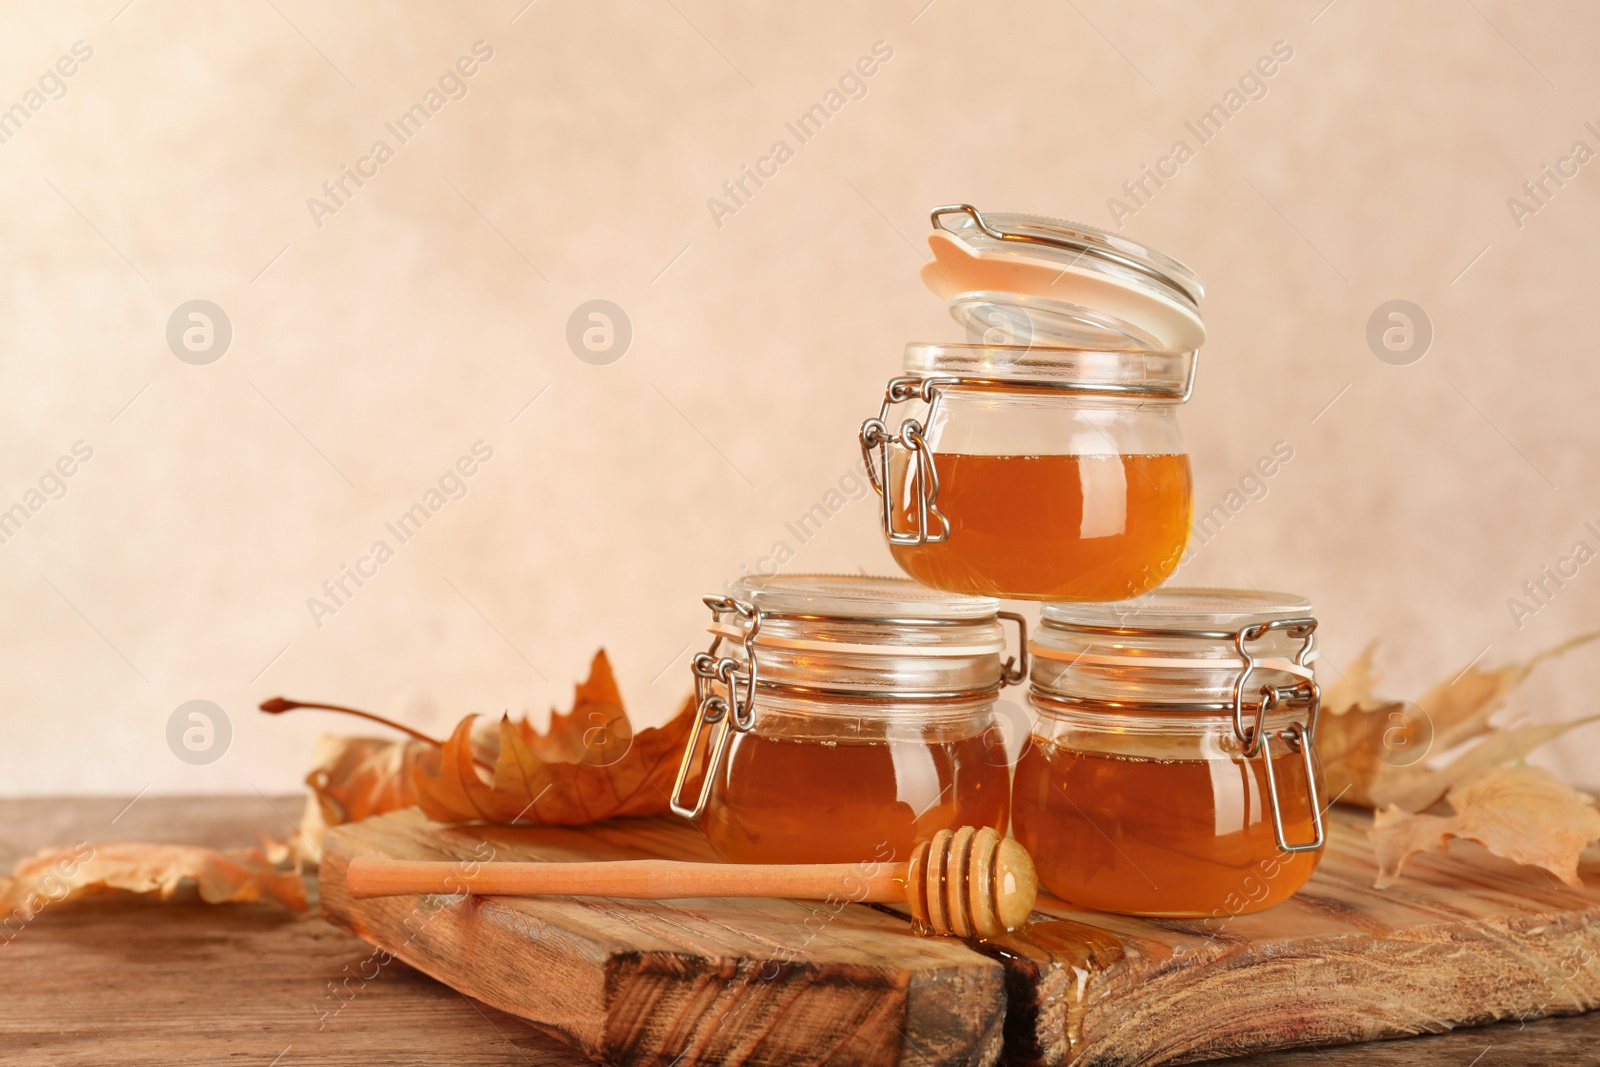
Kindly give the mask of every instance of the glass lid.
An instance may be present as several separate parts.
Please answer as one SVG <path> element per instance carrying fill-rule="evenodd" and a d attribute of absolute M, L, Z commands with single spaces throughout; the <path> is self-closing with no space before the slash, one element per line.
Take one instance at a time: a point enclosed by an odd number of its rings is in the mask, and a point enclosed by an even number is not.
<path fill-rule="evenodd" d="M 1296 685 L 1313 678 L 1315 620 L 1309 600 L 1293 594 L 1233 589 L 1164 587 L 1142 597 L 1116 602 L 1049 603 L 1042 607 L 1042 623 L 1031 645 L 1033 693 L 1046 698 L 1149 710 L 1198 709 L 1199 705 L 1225 710 L 1232 706 L 1241 671 L 1261 673 L 1257 684 Z"/>
<path fill-rule="evenodd" d="M 993 598 L 952 594 L 929 589 L 907 579 L 860 575 L 802 575 L 750 576 L 735 583 L 730 598 L 707 597 L 714 616 L 707 630 L 723 642 L 724 654 L 759 659 L 761 685 L 821 692 L 896 694 L 905 698 L 963 696 L 997 690 L 1003 681 L 1020 682 L 1023 668 L 1001 658 L 1007 643 L 1000 617 L 1016 620 Z M 1025 646 L 1025 636 L 1019 633 L 1018 648 Z"/>
<path fill-rule="evenodd" d="M 1313 614 L 1310 601 L 1298 595 L 1268 591 L 1209 588 L 1162 587 L 1140 597 L 1112 602 L 1064 602 L 1044 604 L 1041 619 L 1046 627 L 1105 629 L 1158 632 L 1171 630 L 1236 631 L 1242 627 L 1284 619 L 1305 618 Z"/>
<path fill-rule="evenodd" d="M 967 328 L 971 340 L 987 344 L 1141 349 L 1146 351 L 1187 352 L 1200 347 L 1206 336 L 1199 308 L 1205 292 L 1197 274 L 1173 257 L 1096 227 L 1035 215 L 981 212 L 969 204 L 935 207 L 929 244 L 935 258 L 922 269 L 924 284 L 947 302 L 953 316 Z"/>
<path fill-rule="evenodd" d="M 863 575 L 805 575 L 749 576 L 735 582 L 733 596 L 768 615 L 834 619 L 969 621 L 993 621 L 1000 601 L 989 597 L 952 594 L 927 588 L 909 579 Z"/>

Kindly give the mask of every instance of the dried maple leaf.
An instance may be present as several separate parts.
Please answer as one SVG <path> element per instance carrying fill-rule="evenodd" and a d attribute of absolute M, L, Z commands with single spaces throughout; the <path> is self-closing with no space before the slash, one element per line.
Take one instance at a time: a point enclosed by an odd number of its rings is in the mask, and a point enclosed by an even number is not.
<path fill-rule="evenodd" d="M 163 899 L 171 899 L 186 880 L 195 883 L 200 898 L 208 903 L 245 903 L 271 900 L 293 911 L 304 911 L 308 907 L 304 884 L 296 873 L 277 870 L 260 849 L 218 850 L 193 846 L 121 842 L 44 849 L 20 861 L 10 877 L 0 878 L 0 913 L 9 913 L 15 921 L 27 922 L 49 904 L 111 890 L 158 894 Z"/>
<path fill-rule="evenodd" d="M 589 677 L 575 687 L 573 710 L 567 713 L 552 711 L 549 727 L 541 734 L 524 718 L 515 723 L 518 736 L 532 756 L 548 762 L 571 762 L 577 760 L 602 764 L 616 763 L 632 744 L 633 734 L 608 657 L 601 649 L 592 660 Z"/>
<path fill-rule="evenodd" d="M 1507 697 L 1538 665 L 1600 636 L 1599 632 L 1579 636 L 1522 662 L 1487 670 L 1470 666 L 1453 679 L 1435 686 L 1415 704 L 1373 696 L 1377 681 L 1372 671 L 1373 646 L 1369 646 L 1324 693 L 1317 743 L 1330 794 L 1345 802 L 1376 808 L 1393 805 L 1410 812 L 1422 811 L 1437 802 L 1451 787 L 1463 785 L 1497 765 L 1518 759 L 1568 730 L 1595 719 L 1581 718 L 1560 723 L 1527 725 L 1501 730 L 1491 726 L 1490 719 L 1506 705 Z M 1428 751 L 1445 752 L 1476 739 L 1484 738 L 1444 768 L 1430 768 L 1423 759 Z"/>
<path fill-rule="evenodd" d="M 608 660 L 603 650 L 595 655 L 589 678 L 577 686 L 571 712 L 553 711 L 548 729 L 540 733 L 527 720 L 505 717 L 491 727 L 468 715 L 444 743 L 371 713 L 336 705 L 298 702 L 276 697 L 261 703 L 262 711 L 280 713 L 297 708 L 319 708 L 360 716 L 408 733 L 413 741 L 394 742 L 363 738 L 326 738 L 319 744 L 317 764 L 307 781 L 312 790 L 299 831 L 289 842 L 268 842 L 278 855 L 295 855 L 299 861 L 315 862 L 327 827 L 416 804 L 441 822 L 478 820 L 577 825 L 615 816 L 660 814 L 668 811 L 667 797 L 693 717 L 692 699 L 666 726 L 633 733 Z"/>
<path fill-rule="evenodd" d="M 1374 782 L 1370 795 L 1374 808 L 1392 806 L 1411 812 L 1420 812 L 1430 807 L 1452 788 L 1471 783 L 1492 770 L 1519 761 L 1538 748 L 1575 728 L 1600 720 L 1599 714 L 1553 723 L 1533 723 L 1495 730 L 1444 767 L 1432 768 L 1420 765 Z"/>
<path fill-rule="evenodd" d="M 1378 679 L 1374 669 L 1374 661 L 1377 642 L 1368 644 L 1356 658 L 1346 666 L 1338 679 L 1323 688 L 1320 702 L 1324 708 L 1344 709 L 1372 703 Z"/>
<path fill-rule="evenodd" d="M 1407 859 L 1421 851 L 1443 851 L 1452 837 L 1475 841 L 1495 854 L 1522 864 L 1540 866 L 1573 887 L 1581 884 L 1577 870 L 1579 856 L 1590 842 L 1600 837 L 1600 813 L 1593 798 L 1569 787 L 1544 768 L 1519 765 L 1495 768 L 1467 785 L 1450 791 L 1446 798 L 1453 815 L 1414 814 L 1392 806 L 1376 813 L 1370 834 L 1379 860 L 1378 889 L 1396 882 Z"/>
<path fill-rule="evenodd" d="M 299 826 L 288 840 L 262 839 L 269 858 L 276 863 L 292 858 L 298 867 L 319 865 L 322 839 L 330 827 L 415 805 L 411 769 L 421 764 L 436 768 L 441 742 L 403 724 L 357 709 L 334 704 L 301 702 L 275 696 L 261 703 L 261 711 L 274 715 L 301 708 L 329 710 L 374 721 L 408 735 L 409 741 L 359 737 L 325 736 L 318 740 L 313 768 L 305 780 L 310 790 Z"/>
<path fill-rule="evenodd" d="M 612 817 L 662 814 L 668 812 L 668 797 L 695 712 L 691 698 L 665 726 L 632 732 L 605 652 L 595 655 L 588 680 L 577 686 L 572 712 L 553 714 L 549 730 L 539 733 L 525 721 L 501 717 L 492 772 L 485 774 L 474 757 L 473 733 L 476 716 L 465 717 L 444 745 L 436 769 L 419 765 L 411 773 L 418 804 L 430 818 L 445 822 L 477 821 L 580 825 Z"/>
<path fill-rule="evenodd" d="M 411 739 L 395 741 L 374 738 L 325 736 L 319 739 L 314 753 L 313 768 L 304 781 L 311 788 L 300 824 L 289 846 L 300 860 L 314 864 L 320 861 L 322 838 L 330 827 L 413 806 L 417 802 L 412 782 L 412 767 L 438 765 L 439 745 Z"/>
<path fill-rule="evenodd" d="M 1505 706 L 1507 696 L 1539 665 L 1600 637 L 1599 631 L 1581 635 L 1539 653 L 1524 662 L 1487 670 L 1470 666 L 1454 679 L 1437 685 L 1420 699 L 1419 703 L 1432 720 L 1436 747 L 1442 751 L 1491 731 L 1490 718 Z"/>

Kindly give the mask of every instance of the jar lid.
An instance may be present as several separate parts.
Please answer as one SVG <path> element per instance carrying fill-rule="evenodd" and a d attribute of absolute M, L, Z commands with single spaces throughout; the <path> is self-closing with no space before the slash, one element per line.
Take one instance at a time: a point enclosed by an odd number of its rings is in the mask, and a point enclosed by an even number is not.
<path fill-rule="evenodd" d="M 1267 671 L 1308 680 L 1313 677 L 1315 624 L 1308 599 L 1291 594 L 1234 589 L 1163 587 L 1141 597 L 1115 602 L 1048 603 L 1043 606 L 1041 624 L 1031 645 L 1034 693 L 1173 706 L 1195 702 L 1216 702 L 1233 687 L 1239 669 Z"/>
<path fill-rule="evenodd" d="M 976 338 L 1013 344 L 1187 352 L 1198 348 L 1206 337 L 1199 306 L 1205 292 L 1197 274 L 1176 259 L 1097 227 L 1035 215 L 980 212 L 969 204 L 935 207 L 929 244 L 934 257 L 920 272 L 924 283 L 947 303 L 953 316 Z"/>
<path fill-rule="evenodd" d="M 1004 681 L 1020 681 L 1021 670 L 1001 661 L 1007 644 L 1002 622 L 998 599 L 960 595 L 931 590 L 907 579 L 856 575 L 783 575 L 746 577 L 735 584 L 729 598 L 706 597 L 713 616 L 708 628 L 728 654 L 744 659 L 747 653 L 759 661 L 759 684 L 801 691 L 943 698 L 997 690 Z"/>
<path fill-rule="evenodd" d="M 1291 594 L 1210 588 L 1162 588 L 1140 598 L 1110 603 L 1046 604 L 1042 624 L 1033 646 L 1030 702 L 1041 715 L 1084 735 L 1132 734 L 1205 736 L 1246 760 L 1259 759 L 1264 765 L 1265 796 L 1278 849 L 1287 852 L 1316 851 L 1324 842 L 1314 749 L 1321 696 L 1314 674 L 1316 620 L 1306 599 Z M 1313 830 L 1309 838 L 1291 842 L 1285 834 L 1284 803 L 1274 771 L 1274 737 L 1303 763 L 1307 807 Z"/>
<path fill-rule="evenodd" d="M 882 576 L 804 574 L 800 575 L 748 576 L 734 583 L 734 596 L 770 615 L 799 615 L 820 618 L 889 620 L 900 617 L 933 620 L 993 620 L 1000 602 L 992 597 L 955 594 L 934 590 L 908 579 Z"/>
<path fill-rule="evenodd" d="M 955 594 L 930 589 L 908 579 L 859 575 L 813 575 L 747 576 L 734 584 L 733 598 L 759 611 L 762 620 L 752 643 L 757 648 L 779 648 L 879 656 L 955 657 L 996 656 L 1004 650 L 1004 636 L 997 619 L 999 600 L 990 597 Z M 717 611 L 708 631 L 725 637 L 742 639 L 750 624 L 738 610 Z"/>
<path fill-rule="evenodd" d="M 1160 633 L 1170 631 L 1237 631 L 1243 627 L 1285 619 L 1310 617 L 1313 605 L 1306 598 L 1286 593 L 1216 588 L 1162 587 L 1140 597 L 1110 602 L 1061 602 L 1044 604 L 1041 614 L 1044 625 L 1068 628 Z"/>

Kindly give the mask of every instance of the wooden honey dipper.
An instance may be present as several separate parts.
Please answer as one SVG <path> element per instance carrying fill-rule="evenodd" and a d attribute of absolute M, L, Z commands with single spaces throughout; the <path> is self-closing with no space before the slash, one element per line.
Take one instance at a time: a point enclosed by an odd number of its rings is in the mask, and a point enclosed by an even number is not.
<path fill-rule="evenodd" d="M 1037 876 L 1026 848 L 990 828 L 963 827 L 955 831 L 941 830 L 929 841 L 918 843 L 907 863 L 859 864 L 730 864 L 652 860 L 585 862 L 480 861 L 471 872 L 462 863 L 353 857 L 348 866 L 347 882 L 352 898 L 469 892 L 489 896 L 592 896 L 653 900 L 698 897 L 740 897 L 822 899 L 841 894 L 856 902 L 908 902 L 919 932 L 966 937 L 989 937 L 1020 926 L 1032 909 L 1037 893 Z M 845 887 L 853 881 L 863 887 L 846 895 Z"/>

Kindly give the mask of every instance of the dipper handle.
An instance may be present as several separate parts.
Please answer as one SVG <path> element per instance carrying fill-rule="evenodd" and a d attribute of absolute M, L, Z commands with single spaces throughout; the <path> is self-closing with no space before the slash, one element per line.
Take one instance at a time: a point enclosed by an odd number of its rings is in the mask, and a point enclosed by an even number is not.
<path fill-rule="evenodd" d="M 468 893 L 495 896 L 571 895 L 653 900 L 713 897 L 824 899 L 833 896 L 859 902 L 908 902 L 919 932 L 966 937 L 996 935 L 1024 922 L 1038 891 L 1032 860 L 1020 843 L 1003 839 L 994 829 L 965 827 L 953 833 L 944 830 L 916 846 L 909 863 L 767 865 L 645 860 L 586 862 L 440 862 L 355 857 L 349 862 L 346 878 L 352 898 L 404 895 Z"/>

